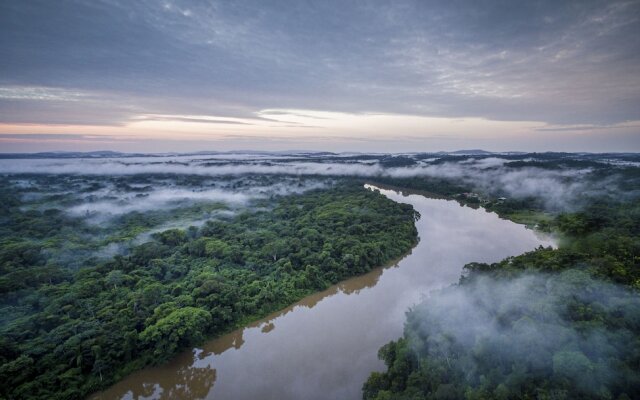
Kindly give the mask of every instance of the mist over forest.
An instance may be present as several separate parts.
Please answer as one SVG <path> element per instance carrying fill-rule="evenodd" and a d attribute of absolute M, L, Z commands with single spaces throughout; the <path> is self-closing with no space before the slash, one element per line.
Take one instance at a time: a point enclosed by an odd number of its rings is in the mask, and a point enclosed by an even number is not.
<path fill-rule="evenodd" d="M 0 183 L 3 206 L 0 239 L 2 250 L 0 278 L 2 337 L 0 344 L 2 395 L 8 398 L 82 398 L 147 365 L 162 364 L 182 350 L 286 306 L 307 295 L 404 255 L 420 240 L 413 221 L 431 218 L 366 188 L 365 184 L 410 189 L 428 196 L 438 196 L 524 224 L 556 241 L 558 246 L 543 248 L 493 264 L 469 263 L 458 285 L 425 294 L 425 299 L 408 311 L 404 337 L 379 350 L 388 368 L 387 372 L 375 372 L 364 385 L 364 398 L 519 398 L 536 395 L 551 398 L 633 398 L 639 395 L 639 302 L 640 157 L 633 154 L 471 153 L 346 154 L 333 153 L 152 155 L 5 155 L 0 161 Z"/>
<path fill-rule="evenodd" d="M 433 1 L 89 0 L 0 0 L 0 400 L 640 400 L 640 0 Z"/>

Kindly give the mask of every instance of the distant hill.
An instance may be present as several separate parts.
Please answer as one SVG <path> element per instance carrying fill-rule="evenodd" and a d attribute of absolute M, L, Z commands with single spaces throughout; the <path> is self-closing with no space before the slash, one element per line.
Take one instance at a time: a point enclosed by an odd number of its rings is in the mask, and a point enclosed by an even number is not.
<path fill-rule="evenodd" d="M 450 154 L 463 155 L 487 155 L 494 154 L 494 153 L 479 149 L 473 149 L 469 150 L 461 150 L 450 152 L 448 153 Z"/>
<path fill-rule="evenodd" d="M 155 157 L 198 156 L 234 155 L 273 156 L 288 156 L 304 158 L 337 158 L 352 157 L 383 160 L 384 163 L 411 165 L 411 159 L 415 160 L 436 157 L 445 162 L 448 158 L 455 159 L 469 157 L 484 158 L 493 156 L 514 159 L 519 159 L 525 157 L 547 160 L 568 158 L 581 159 L 612 159 L 638 162 L 639 153 L 604 153 L 530 152 L 512 151 L 492 152 L 480 149 L 470 149 L 466 150 L 410 153 L 389 153 L 345 152 L 338 153 L 332 152 L 303 150 L 275 151 L 208 151 L 186 152 L 156 153 L 127 153 L 107 150 L 86 152 L 58 151 L 31 153 L 0 153 L 0 159 L 38 159 L 107 158 Z"/>

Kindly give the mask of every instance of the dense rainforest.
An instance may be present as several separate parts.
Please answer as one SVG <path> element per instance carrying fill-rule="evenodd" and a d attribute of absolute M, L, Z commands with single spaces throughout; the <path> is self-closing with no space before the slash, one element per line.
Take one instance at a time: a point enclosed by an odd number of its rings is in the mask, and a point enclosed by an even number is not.
<path fill-rule="evenodd" d="M 594 200 L 578 211 L 560 213 L 546 220 L 544 228 L 562 235 L 558 249 L 542 248 L 492 264 L 472 263 L 465 266 L 466 271 L 459 284 L 435 293 L 408 312 L 404 336 L 380 349 L 379 356 L 387 366 L 387 371 L 373 373 L 363 387 L 363 399 L 627 399 L 640 398 L 640 230 L 640 203 L 626 194 L 618 197 Z M 520 208 L 509 205 L 510 212 L 535 210 L 535 202 L 527 208 L 525 201 Z"/>
<path fill-rule="evenodd" d="M 45 154 L 0 161 L 0 396 L 7 399 L 79 399 L 147 365 L 162 363 L 180 350 L 254 320 L 347 277 L 360 274 L 405 254 L 418 241 L 414 220 L 420 216 L 411 208 L 362 187 L 365 182 L 412 189 L 451 199 L 560 236 L 558 249 L 543 248 L 493 264 L 470 263 L 458 285 L 432 294 L 408 313 L 404 337 L 381 348 L 380 356 L 388 366 L 387 372 L 373 374 L 364 387 L 364 399 L 409 398 L 529 398 L 552 399 L 583 398 L 623 399 L 640 397 L 640 321 L 638 300 L 640 244 L 640 156 L 632 154 L 576 154 L 566 153 L 351 155 L 319 154 L 218 156 L 70 155 Z"/>
<path fill-rule="evenodd" d="M 25 208 L 18 190 L 5 180 L 2 195 L 0 275 L 2 318 L 0 343 L 0 397 L 11 399 L 75 399 L 104 387 L 141 366 L 162 362 L 186 347 L 286 306 L 306 295 L 347 277 L 366 272 L 406 253 L 418 241 L 413 219 L 418 217 L 410 206 L 396 203 L 355 183 L 342 183 L 297 194 L 271 195 L 224 218 L 212 218 L 199 227 L 166 229 L 154 233 L 142 244 L 133 245 L 125 254 L 106 258 L 86 257 L 81 265 L 60 263 L 59 253 L 70 249 L 63 243 L 67 234 L 78 241 L 106 224 L 88 225 L 87 221 L 56 208 Z M 111 230 L 129 235 L 159 217 L 159 210 L 147 215 L 141 212 L 129 213 L 110 223 Z M 216 209 L 221 205 L 192 205 L 189 210 Z M 60 180 L 52 177 L 33 177 L 39 179 Z"/>

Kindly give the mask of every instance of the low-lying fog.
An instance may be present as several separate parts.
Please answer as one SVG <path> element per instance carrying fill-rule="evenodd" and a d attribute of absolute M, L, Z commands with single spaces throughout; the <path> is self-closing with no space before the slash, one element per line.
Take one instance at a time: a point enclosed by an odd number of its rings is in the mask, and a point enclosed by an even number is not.
<path fill-rule="evenodd" d="M 248 177 L 282 175 L 304 177 L 343 177 L 440 178 L 460 181 L 472 186 L 476 191 L 515 198 L 537 197 L 550 209 L 561 210 L 571 209 L 581 197 L 614 192 L 620 179 L 615 170 L 625 168 L 630 161 L 625 159 L 615 160 L 610 154 L 598 158 L 592 155 L 530 155 L 496 154 L 477 156 L 453 156 L 440 154 L 386 155 L 345 155 L 307 154 L 303 155 L 257 154 L 219 154 L 215 155 L 91 158 L 9 159 L 0 159 L 0 174 L 44 174 L 122 177 L 131 176 L 165 175 L 175 184 L 161 190 L 155 188 L 146 195 L 130 196 L 123 200 L 119 194 L 102 202 L 94 201 L 91 206 L 77 205 L 70 211 L 75 213 L 93 212 L 119 214 L 155 206 L 162 207 L 183 199 L 213 199 L 232 204 L 242 204 L 252 197 L 271 193 L 283 194 L 291 189 L 291 185 L 282 185 L 278 188 L 271 187 L 238 189 L 229 185 L 183 189 L 177 176 L 225 177 L 234 176 Z M 593 179 L 599 171 L 609 168 L 605 178 Z M 29 180 L 23 180 L 21 185 L 29 185 Z"/>
<path fill-rule="evenodd" d="M 120 254 L 126 254 L 131 247 L 151 240 L 154 233 L 173 228 L 185 229 L 191 226 L 200 226 L 208 221 L 228 218 L 239 212 L 248 212 L 264 210 L 274 196 L 284 196 L 333 186 L 335 182 L 331 177 L 251 176 L 215 176 L 209 177 L 178 174 L 162 175 L 129 175 L 87 174 L 96 171 L 89 167 L 81 168 L 80 160 L 68 160 L 68 164 L 79 168 L 74 174 L 59 173 L 46 169 L 34 175 L 12 174 L 2 179 L 2 186 L 17 195 L 20 200 L 20 209 L 24 212 L 36 211 L 59 210 L 77 223 L 75 228 L 70 227 L 65 240 L 58 244 L 55 257 L 58 263 L 68 265 L 79 265 L 82 261 L 92 257 L 105 258 Z"/>
<path fill-rule="evenodd" d="M 630 176 L 623 174 L 631 168 L 626 163 L 638 161 L 630 155 L 538 154 L 405 154 L 401 155 L 308 153 L 302 154 L 228 154 L 168 155 L 105 157 L 0 158 L 0 178 L 5 188 L 19 195 L 23 211 L 57 209 L 89 226 L 76 236 L 78 240 L 68 251 L 70 260 L 72 254 L 106 257 L 125 252 L 130 246 L 150 239 L 152 233 L 165 229 L 198 226 L 208 220 L 224 218 L 235 212 L 260 209 L 273 197 L 329 187 L 344 179 L 355 178 L 391 180 L 401 186 L 409 181 L 442 180 L 495 199 L 502 196 L 512 199 L 535 199 L 537 203 L 552 211 L 577 210 L 586 198 L 603 195 L 614 196 L 638 196 L 630 191 L 618 190 Z"/>

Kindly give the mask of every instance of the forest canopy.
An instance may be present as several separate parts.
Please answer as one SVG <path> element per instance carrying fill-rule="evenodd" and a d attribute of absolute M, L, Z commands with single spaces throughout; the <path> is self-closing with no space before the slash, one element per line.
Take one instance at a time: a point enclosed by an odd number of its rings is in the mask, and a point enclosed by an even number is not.
<path fill-rule="evenodd" d="M 407 253 L 418 240 L 414 220 L 420 216 L 408 205 L 399 204 L 362 187 L 366 182 L 416 190 L 426 195 L 444 197 L 559 236 L 559 249 L 540 249 L 493 264 L 471 263 L 459 285 L 446 293 L 465 298 L 509 337 L 523 338 L 508 330 L 543 328 L 549 321 L 540 318 L 539 309 L 552 309 L 556 327 L 573 339 L 548 348 L 538 361 L 488 351 L 497 346 L 479 331 L 469 336 L 473 342 L 455 343 L 450 320 L 424 325 L 421 320 L 439 321 L 440 315 L 426 303 L 409 312 L 405 337 L 385 347 L 381 354 L 390 369 L 374 375 L 365 386 L 365 398 L 474 398 L 527 396 L 545 398 L 621 398 L 637 396 L 637 327 L 633 312 L 639 284 L 640 156 L 632 154 L 506 153 L 465 154 L 461 152 L 392 155 L 330 153 L 270 155 L 166 155 L 9 155 L 0 161 L 0 371 L 0 398 L 81 398 L 145 366 L 167 360 L 182 349 L 245 324 L 348 277 L 361 274 Z M 628 336 L 627 355 L 615 348 L 593 353 L 581 345 L 591 333 L 614 344 Z M 541 301 L 530 305 L 517 295 L 502 309 L 494 295 L 508 292 L 515 285 Z M 587 390 L 576 383 L 573 369 L 608 373 Z M 431 337 L 448 337 L 447 351 L 430 352 Z M 575 281 L 592 288 L 597 298 L 584 297 Z M 549 292 L 549 285 L 562 282 L 565 293 Z M 479 299 L 468 296 L 488 292 Z"/>
<path fill-rule="evenodd" d="M 348 277 L 366 272 L 406 253 L 417 241 L 413 208 L 393 202 L 379 193 L 364 189 L 359 183 L 342 183 L 330 187 L 308 190 L 301 194 L 277 196 L 260 200 L 251 207 L 235 210 L 231 216 L 210 219 L 199 227 L 165 229 L 152 234 L 141 244 L 133 243 L 126 253 L 107 258 L 88 257 L 77 267 L 60 263 L 60 254 L 70 250 L 63 242 L 68 229 L 87 237 L 100 228 L 58 209 L 28 209 L 12 191 L 5 189 L 0 200 L 9 206 L 2 209 L 2 256 L 0 270 L 2 325 L 0 333 L 0 397 L 11 398 L 69 399 L 80 398 L 109 384 L 144 365 L 161 363 L 186 347 L 284 307 L 303 297 Z M 159 211 L 131 214 L 101 225 L 134 232 L 147 230 Z M 192 204 L 189 212 L 215 210 L 219 205 Z"/>

